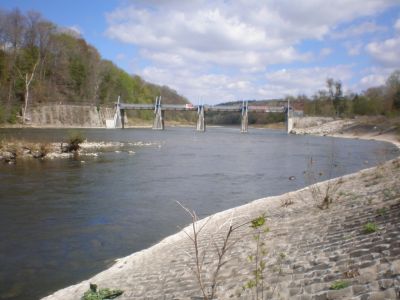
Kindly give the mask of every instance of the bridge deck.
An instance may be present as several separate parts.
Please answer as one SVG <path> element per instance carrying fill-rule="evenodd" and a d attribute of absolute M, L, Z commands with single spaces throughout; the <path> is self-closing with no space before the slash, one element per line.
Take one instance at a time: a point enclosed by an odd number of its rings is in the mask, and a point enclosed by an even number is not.
<path fill-rule="evenodd" d="M 199 106 L 167 104 L 161 105 L 161 110 L 166 111 L 197 111 Z M 235 106 L 210 106 L 204 105 L 204 111 L 229 112 L 241 112 L 243 107 L 239 105 Z M 120 109 L 129 110 L 154 110 L 156 105 L 152 104 L 132 104 L 120 103 Z M 248 106 L 248 111 L 253 112 L 284 112 L 284 107 L 270 106 Z"/>

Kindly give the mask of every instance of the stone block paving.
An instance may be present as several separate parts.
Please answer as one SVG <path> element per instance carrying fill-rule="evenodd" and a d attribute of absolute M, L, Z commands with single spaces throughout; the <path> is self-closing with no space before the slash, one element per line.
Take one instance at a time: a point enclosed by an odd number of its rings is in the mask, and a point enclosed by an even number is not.
<path fill-rule="evenodd" d="M 261 199 L 246 205 L 213 215 L 208 221 L 204 220 L 199 221 L 197 229 L 207 222 L 199 237 L 199 254 L 206 252 L 202 271 L 205 286 L 210 288 L 212 275 L 217 265 L 217 252 L 214 245 L 222 246 L 229 224 L 243 224 L 265 213 L 269 232 L 261 235 L 267 251 L 257 259 L 265 262 L 264 278 L 258 282 L 258 296 L 255 288 L 242 289 L 254 276 L 255 262 L 249 258 L 256 250 L 255 230 L 247 224 L 237 229 L 229 240 L 234 243 L 224 258 L 225 264 L 221 267 L 217 282 L 217 299 L 258 299 L 291 299 L 305 300 L 346 299 L 375 300 L 384 299 L 400 299 L 400 161 L 396 159 L 376 168 L 372 168 L 352 175 L 345 176 L 328 209 L 322 210 L 316 207 L 320 199 L 313 198 L 309 188 L 279 196 Z M 109 269 L 86 281 L 59 291 L 44 299 L 79 299 L 88 288 L 90 283 L 96 283 L 101 287 L 118 288 L 125 291 L 118 299 L 203 299 L 195 274 L 194 245 L 183 231 L 165 239 L 153 247 L 120 259 Z M 337 181 L 333 180 L 318 185 L 323 189 Z M 373 224 L 373 229 L 366 233 L 366 223 Z M 189 225 L 184 230 L 190 235 L 192 231 Z"/>

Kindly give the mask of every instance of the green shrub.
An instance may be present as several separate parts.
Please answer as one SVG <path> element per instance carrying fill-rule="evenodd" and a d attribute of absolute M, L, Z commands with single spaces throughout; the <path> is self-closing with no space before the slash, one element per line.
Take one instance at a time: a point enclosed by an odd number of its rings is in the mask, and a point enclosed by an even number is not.
<path fill-rule="evenodd" d="M 366 234 L 368 234 L 376 232 L 378 229 L 376 224 L 371 222 L 366 223 L 363 227 L 363 232 Z"/>
<path fill-rule="evenodd" d="M 83 135 L 79 132 L 71 132 L 69 135 L 66 147 L 62 146 L 62 152 L 71 152 L 79 150 L 80 146 L 80 145 L 84 140 L 84 139 Z"/>
<path fill-rule="evenodd" d="M 5 122 L 5 112 L 4 108 L 0 103 L 0 124 Z"/>
<path fill-rule="evenodd" d="M 85 300 L 98 300 L 113 299 L 123 294 L 123 291 L 118 289 L 113 290 L 106 288 L 104 288 L 97 290 L 97 285 L 95 284 L 90 284 L 90 289 L 84 293 L 83 297 L 80 299 Z"/>
<path fill-rule="evenodd" d="M 341 280 L 337 280 L 339 281 L 335 281 L 330 287 L 331 290 L 338 290 L 343 289 L 349 286 L 349 283 L 347 281 Z"/>
<path fill-rule="evenodd" d="M 18 109 L 16 108 L 14 108 L 10 113 L 7 119 L 7 122 L 11 124 L 16 124 L 18 121 Z"/>

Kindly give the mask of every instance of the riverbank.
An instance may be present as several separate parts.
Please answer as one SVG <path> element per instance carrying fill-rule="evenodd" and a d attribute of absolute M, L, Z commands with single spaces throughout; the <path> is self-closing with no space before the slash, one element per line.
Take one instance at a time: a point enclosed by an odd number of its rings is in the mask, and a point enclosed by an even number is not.
<path fill-rule="evenodd" d="M 294 299 L 334 299 L 341 298 L 364 299 L 396 299 L 399 295 L 400 255 L 400 184 L 400 160 L 396 159 L 378 166 L 339 178 L 316 184 L 297 191 L 257 200 L 245 205 L 221 212 L 199 221 L 198 226 L 206 224 L 198 237 L 200 253 L 205 249 L 209 249 L 204 258 L 203 271 L 205 276 L 204 285 L 210 287 L 210 277 L 216 267 L 218 253 L 214 247 L 214 242 L 221 247 L 230 224 L 239 225 L 265 214 L 269 230 L 265 238 L 267 253 L 260 255 L 266 263 L 264 273 L 264 292 L 273 298 Z M 91 283 L 97 284 L 100 288 L 121 288 L 125 293 L 117 299 L 192 299 L 203 296 L 192 270 L 195 266 L 194 247 L 186 233 L 192 234 L 190 225 L 176 234 L 166 238 L 152 247 L 120 259 L 109 269 L 85 281 L 57 292 L 44 299 L 80 299 Z M 257 248 L 254 229 L 247 225 L 237 229 L 229 241 L 237 241 L 223 257 L 226 262 L 221 268 L 217 281 L 217 299 L 239 298 L 250 299 L 255 295 L 255 288 L 250 284 L 255 267 L 254 254 Z M 324 209 L 318 208 L 324 201 L 326 194 L 333 201 Z"/>
<path fill-rule="evenodd" d="M 309 117 L 305 118 L 295 119 L 295 127 L 292 131 L 293 134 L 308 134 L 320 136 L 331 136 L 344 138 L 361 139 L 383 141 L 389 142 L 394 144 L 398 147 L 400 147 L 400 119 L 398 118 L 393 120 L 381 117 L 361 117 L 353 119 L 340 119 L 336 120 L 332 118 Z"/>

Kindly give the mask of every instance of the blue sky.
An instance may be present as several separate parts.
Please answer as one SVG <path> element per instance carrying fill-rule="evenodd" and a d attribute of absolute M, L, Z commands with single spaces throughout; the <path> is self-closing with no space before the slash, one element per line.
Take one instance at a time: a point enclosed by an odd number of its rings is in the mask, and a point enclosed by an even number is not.
<path fill-rule="evenodd" d="M 61 26 L 78 31 L 87 41 L 98 49 L 103 58 L 111 60 L 131 74 L 137 74 L 151 82 L 171 87 L 195 103 L 199 101 L 210 104 L 233 100 L 248 99 L 268 99 L 301 94 L 311 95 L 325 86 L 326 77 L 332 77 L 343 82 L 344 90 L 348 92 L 360 92 L 372 86 L 383 84 L 389 74 L 400 67 L 400 4 L 398 0 L 337 0 L 333 1 L 319 0 L 233 0 L 193 0 L 189 1 L 169 0 L 101 0 L 95 1 L 3 0 L 0 5 L 2 9 L 18 8 L 24 12 L 31 10 L 38 11 L 47 19 Z"/>

